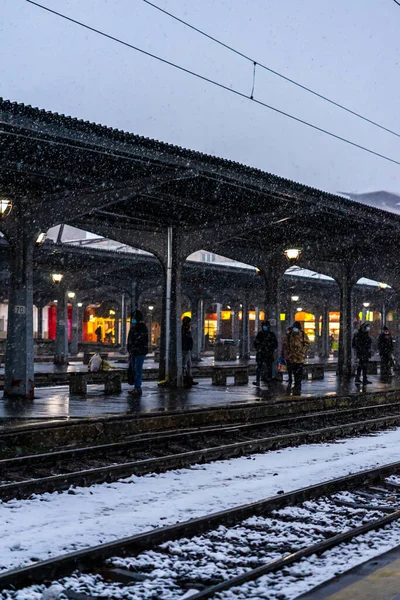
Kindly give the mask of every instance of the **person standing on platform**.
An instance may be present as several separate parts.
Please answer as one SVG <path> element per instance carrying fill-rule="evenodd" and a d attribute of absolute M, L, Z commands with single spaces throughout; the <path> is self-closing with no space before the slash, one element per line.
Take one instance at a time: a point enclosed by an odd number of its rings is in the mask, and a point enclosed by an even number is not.
<path fill-rule="evenodd" d="M 381 381 L 387 382 L 391 376 L 391 365 L 393 349 L 394 349 L 393 339 L 387 326 L 383 326 L 383 330 L 378 339 L 378 350 L 380 355 L 381 365 Z"/>
<path fill-rule="evenodd" d="M 294 379 L 293 395 L 301 395 L 301 388 L 303 372 L 303 368 L 310 342 L 308 336 L 303 330 L 300 322 L 296 321 L 286 334 L 283 344 L 283 354 L 287 362 L 288 376 L 289 376 L 288 385 L 288 392 L 290 392 L 293 380 Z"/>
<path fill-rule="evenodd" d="M 259 387 L 263 369 L 265 372 L 265 382 L 270 382 L 272 379 L 272 367 L 274 360 L 274 355 L 278 345 L 277 338 L 274 332 L 271 331 L 270 322 L 267 320 L 262 323 L 262 329 L 258 332 L 254 342 L 254 347 L 256 351 L 256 362 L 257 366 L 256 371 L 256 381 L 252 384 Z"/>
<path fill-rule="evenodd" d="M 99 325 L 96 329 L 94 333 L 95 333 L 97 339 L 97 343 L 101 343 L 102 341 L 102 327 Z"/>
<path fill-rule="evenodd" d="M 181 334 L 182 338 L 182 368 L 183 372 L 184 384 L 187 388 L 198 384 L 198 382 L 193 381 L 192 372 L 192 359 L 191 355 L 193 347 L 193 340 L 191 328 L 191 318 L 188 316 L 184 316 L 182 322 Z"/>
<path fill-rule="evenodd" d="M 372 341 L 370 335 L 369 336 L 370 326 L 366 323 L 362 323 L 357 333 L 354 334 L 352 344 L 353 349 L 355 350 L 358 362 L 355 379 L 355 384 L 358 385 L 362 384 L 364 385 L 372 383 L 370 382 L 367 377 L 369 359 L 371 358 L 371 349 Z M 363 378 L 363 382 L 360 378 L 362 372 Z"/>
<path fill-rule="evenodd" d="M 136 310 L 133 314 L 131 320 L 131 326 L 128 337 L 127 348 L 129 354 L 130 368 L 131 368 L 134 380 L 134 390 L 129 392 L 133 395 L 140 396 L 142 393 L 142 380 L 143 364 L 148 351 L 149 336 L 147 327 L 143 320 L 143 316 L 141 310 Z"/>

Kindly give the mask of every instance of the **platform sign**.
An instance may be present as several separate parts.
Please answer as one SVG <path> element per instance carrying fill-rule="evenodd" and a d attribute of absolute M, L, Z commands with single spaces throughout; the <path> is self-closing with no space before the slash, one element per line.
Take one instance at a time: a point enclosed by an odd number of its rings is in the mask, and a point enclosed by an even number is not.
<path fill-rule="evenodd" d="M 22 305 L 15 305 L 13 309 L 14 314 L 26 314 L 26 306 Z"/>

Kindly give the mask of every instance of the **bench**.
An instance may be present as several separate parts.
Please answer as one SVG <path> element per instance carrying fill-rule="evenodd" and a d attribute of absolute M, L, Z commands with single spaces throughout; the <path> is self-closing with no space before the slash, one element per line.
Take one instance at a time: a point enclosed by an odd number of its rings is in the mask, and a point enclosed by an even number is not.
<path fill-rule="evenodd" d="M 314 380 L 320 380 L 324 379 L 324 365 L 322 364 L 305 364 L 303 368 L 303 379 L 307 380 L 309 376 L 309 373 L 311 373 L 311 379 Z"/>
<path fill-rule="evenodd" d="M 212 385 L 221 385 L 226 386 L 227 376 L 234 376 L 234 385 L 243 385 L 248 384 L 249 380 L 248 367 L 246 366 L 240 366 L 226 367 L 214 366 L 212 369 Z"/>
<path fill-rule="evenodd" d="M 97 353 L 93 352 L 84 352 L 83 357 L 83 364 L 89 365 L 90 359 Z M 108 353 L 100 353 L 100 357 L 104 360 L 107 360 L 108 358 Z"/>
<path fill-rule="evenodd" d="M 87 384 L 89 383 L 93 384 L 104 383 L 106 394 L 119 393 L 121 392 L 122 386 L 121 388 L 122 375 L 120 371 L 112 370 L 107 371 L 91 372 L 73 372 L 69 374 L 69 389 L 71 394 L 80 395 L 86 395 L 87 391 Z"/>

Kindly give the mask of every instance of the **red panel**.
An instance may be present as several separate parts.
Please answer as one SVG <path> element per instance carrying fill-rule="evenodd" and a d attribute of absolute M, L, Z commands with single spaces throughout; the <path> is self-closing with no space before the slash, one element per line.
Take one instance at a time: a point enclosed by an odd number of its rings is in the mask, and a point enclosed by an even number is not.
<path fill-rule="evenodd" d="M 53 305 L 49 307 L 48 314 L 48 333 L 49 339 L 55 340 L 56 336 L 56 317 L 57 311 L 56 306 Z"/>

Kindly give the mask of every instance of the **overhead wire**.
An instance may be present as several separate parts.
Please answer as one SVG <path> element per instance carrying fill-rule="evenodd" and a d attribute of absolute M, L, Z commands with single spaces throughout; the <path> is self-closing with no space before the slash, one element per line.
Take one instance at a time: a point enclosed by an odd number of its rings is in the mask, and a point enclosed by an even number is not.
<path fill-rule="evenodd" d="M 350 140 L 298 117 L 237 90 L 182 66 L 122 40 L 98 29 L 63 14 L 38 3 L 33 0 L 24 0 L 27 2 L 57 16 L 127 47 L 159 61 L 185 73 L 211 84 L 244 99 L 249 100 L 259 105 L 306 126 L 366 152 L 395 164 L 400 165 L 400 161 L 373 150 L 367 147 Z"/>
<path fill-rule="evenodd" d="M 252 63 L 253 65 L 265 70 L 295 86 L 335 106 L 340 109 L 345 111 L 399 138 L 400 134 L 359 113 L 328 97 L 289 77 L 254 59 L 202 30 L 155 4 L 149 0 L 143 0 L 143 2 L 198 33 L 239 56 Z M 400 2 L 393 0 L 400 5 Z M 254 82 L 254 73 L 253 80 Z"/>

